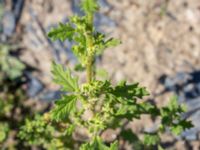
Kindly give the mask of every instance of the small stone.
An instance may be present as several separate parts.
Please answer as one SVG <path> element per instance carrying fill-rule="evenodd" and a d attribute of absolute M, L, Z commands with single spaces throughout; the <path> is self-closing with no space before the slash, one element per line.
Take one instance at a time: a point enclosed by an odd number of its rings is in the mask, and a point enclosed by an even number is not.
<path fill-rule="evenodd" d="M 104 26 L 115 27 L 116 25 L 115 21 L 114 21 L 108 17 L 99 13 L 98 12 L 95 16 L 95 22 L 94 20 L 95 27 L 99 29 L 100 28 L 102 27 L 100 26 Z"/>
<path fill-rule="evenodd" d="M 42 93 L 42 91 L 44 88 L 44 86 L 41 82 L 41 81 L 29 74 L 28 75 L 28 86 L 27 93 L 29 97 L 36 97 L 41 91 Z"/>
<path fill-rule="evenodd" d="M 196 84 L 196 88 L 198 92 L 198 93 L 200 97 L 200 82 Z"/>
<path fill-rule="evenodd" d="M 116 131 L 112 129 L 108 129 L 102 133 L 102 137 L 105 141 L 110 142 L 114 141 L 116 139 L 117 135 Z"/>
<path fill-rule="evenodd" d="M 185 86 L 184 85 L 183 89 L 185 96 L 186 100 L 191 99 L 197 98 L 199 95 L 196 89 L 195 88 L 195 84 L 189 84 Z"/>
<path fill-rule="evenodd" d="M 192 128 L 192 129 L 186 131 L 181 134 L 181 136 L 185 139 L 190 141 L 197 140 L 198 139 L 197 135 L 198 131 L 196 128 Z"/>
<path fill-rule="evenodd" d="M 50 102 L 54 101 L 58 99 L 60 99 L 62 92 L 60 91 L 48 91 L 44 92 L 43 94 L 40 94 L 42 95 L 38 98 L 43 101 Z"/>
<path fill-rule="evenodd" d="M 83 15 L 83 10 L 82 12 L 79 6 L 80 4 L 80 0 L 73 0 L 71 6 L 71 10 L 76 14 Z"/>
<path fill-rule="evenodd" d="M 181 85 L 185 84 L 192 78 L 190 74 L 183 72 L 179 72 L 179 74 L 178 72 L 174 78 L 174 82 L 179 85 Z"/>
<path fill-rule="evenodd" d="M 200 96 L 199 98 L 191 99 L 187 101 L 186 102 L 186 103 L 188 110 L 191 110 L 189 111 L 194 110 L 198 108 L 200 109 Z"/>
<path fill-rule="evenodd" d="M 165 75 L 161 76 L 159 80 L 160 80 L 160 81 L 164 86 L 166 90 L 171 91 L 175 91 L 176 90 L 176 86 L 174 80 L 171 78 Z"/>
<path fill-rule="evenodd" d="M 192 76 L 191 82 L 196 83 L 200 83 L 200 71 L 195 71 L 191 73 L 191 77 Z"/>
<path fill-rule="evenodd" d="M 108 0 L 99 0 L 99 4 L 102 10 L 105 11 L 110 11 L 108 10 L 112 8 L 112 6 L 106 1 Z"/>
<path fill-rule="evenodd" d="M 92 119 L 94 115 L 92 111 L 88 109 L 83 113 L 82 118 L 83 120 L 88 121 Z"/>
<path fill-rule="evenodd" d="M 8 11 L 6 11 L 3 16 L 3 22 L 2 20 L 3 28 L 3 34 L 7 35 L 5 36 L 10 36 L 14 33 L 16 24 L 15 16 L 12 12 Z"/>

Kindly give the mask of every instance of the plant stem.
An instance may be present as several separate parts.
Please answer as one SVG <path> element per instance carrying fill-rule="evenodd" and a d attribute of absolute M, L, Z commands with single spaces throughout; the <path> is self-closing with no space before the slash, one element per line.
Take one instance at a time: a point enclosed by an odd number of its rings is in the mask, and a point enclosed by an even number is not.
<path fill-rule="evenodd" d="M 93 14 L 88 14 L 88 18 L 89 32 L 87 34 L 87 50 L 88 54 L 87 59 L 86 69 L 87 73 L 87 82 L 89 83 L 93 80 L 94 76 L 94 57 L 95 53 L 93 43 Z"/>
<path fill-rule="evenodd" d="M 93 79 L 93 56 L 88 56 L 88 58 L 87 62 L 88 60 L 87 65 L 87 69 L 86 67 L 87 71 L 87 82 L 90 83 Z"/>

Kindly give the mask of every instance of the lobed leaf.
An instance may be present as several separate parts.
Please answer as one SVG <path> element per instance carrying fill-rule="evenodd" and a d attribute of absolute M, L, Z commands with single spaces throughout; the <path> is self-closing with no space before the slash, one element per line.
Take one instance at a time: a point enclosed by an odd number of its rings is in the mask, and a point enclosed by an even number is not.
<path fill-rule="evenodd" d="M 106 48 L 114 47 L 122 43 L 121 42 L 121 41 L 117 39 L 111 38 L 107 40 L 105 40 L 106 36 L 104 34 L 97 32 L 96 32 L 94 36 L 95 40 L 95 45 L 97 52 L 96 50 L 96 54 L 97 56 L 102 54 Z"/>
<path fill-rule="evenodd" d="M 1 45 L 0 43 L 0 70 L 4 75 L 5 73 L 6 78 L 8 78 L 12 80 L 13 80 L 21 76 L 22 76 L 23 72 L 24 68 L 25 70 L 25 65 L 18 59 L 14 57 L 9 55 L 10 49 L 11 47 L 7 46 L 9 45 Z M 0 81 L 2 80 L 1 78 Z"/>
<path fill-rule="evenodd" d="M 8 123 L 6 123 L 2 122 L 1 124 L 0 122 L 0 144 L 5 140 L 6 140 L 7 137 L 10 129 L 9 130 L 9 126 Z"/>
<path fill-rule="evenodd" d="M 116 95 L 115 96 L 129 99 L 136 98 L 143 98 L 145 96 L 149 95 L 148 91 L 145 89 L 147 88 L 141 87 L 140 88 L 138 83 L 128 85 L 127 86 L 126 81 L 123 81 L 121 82 L 116 86 L 112 92 L 112 94 Z"/>
<path fill-rule="evenodd" d="M 160 138 L 158 134 L 150 133 L 146 133 L 144 136 L 144 141 L 143 141 L 145 145 L 150 146 L 156 145 L 156 144 L 160 142 Z"/>
<path fill-rule="evenodd" d="M 171 133 L 175 133 L 173 134 L 177 135 L 181 134 L 184 130 L 189 129 L 193 127 L 193 124 L 190 122 L 192 121 L 182 120 L 176 124 L 173 125 L 170 130 L 173 132 Z"/>
<path fill-rule="evenodd" d="M 131 129 L 125 130 L 122 129 L 121 133 L 120 134 L 120 138 L 121 136 L 124 140 L 129 142 L 129 144 L 131 144 L 134 150 L 140 150 L 145 149 L 143 147 L 143 143 L 142 142 L 136 134 L 134 133 L 133 132 Z"/>
<path fill-rule="evenodd" d="M 68 96 L 66 95 L 62 97 L 63 98 L 55 102 L 56 105 L 54 109 L 53 109 L 51 113 L 52 117 L 53 120 L 60 121 L 68 118 L 68 117 L 72 112 L 76 111 L 76 109 L 77 97 L 73 95 Z"/>
<path fill-rule="evenodd" d="M 78 78 L 76 77 L 72 77 L 71 73 L 69 69 L 65 70 L 63 69 L 62 65 L 58 64 L 57 65 L 54 61 L 52 65 L 52 70 L 53 78 L 54 82 L 62 86 L 64 88 L 62 89 L 68 92 L 76 92 L 74 91 L 78 90 Z"/>
<path fill-rule="evenodd" d="M 50 142 L 52 138 L 54 133 L 55 133 L 55 128 L 46 122 L 42 116 L 36 115 L 34 119 L 26 119 L 25 124 L 20 129 L 20 131 L 18 135 L 20 139 L 28 141 L 29 144 L 34 145 L 42 145 Z"/>
<path fill-rule="evenodd" d="M 81 5 L 82 10 L 87 14 L 90 13 L 90 14 L 95 13 L 99 8 L 99 4 L 98 6 L 97 0 L 82 0 Z"/>
<path fill-rule="evenodd" d="M 105 42 L 105 46 L 106 48 L 113 47 L 117 46 L 117 45 L 121 44 L 121 41 L 118 39 L 111 38 L 109 39 Z"/>
<path fill-rule="evenodd" d="M 58 39 L 62 41 L 65 41 L 67 39 L 72 40 L 73 35 L 74 33 L 74 29 L 70 23 L 65 24 L 61 23 L 60 23 L 58 27 L 53 29 L 48 33 L 48 37 L 55 41 L 55 40 L 59 40 Z"/>
<path fill-rule="evenodd" d="M 105 145 L 100 137 L 96 137 L 89 143 L 83 144 L 80 149 L 81 150 L 118 150 L 118 144 L 119 143 L 115 142 L 110 145 L 110 147 L 109 147 Z"/>
<path fill-rule="evenodd" d="M 161 123 L 162 130 L 167 128 L 168 127 L 170 128 L 171 132 L 175 134 L 175 135 L 179 135 L 180 134 L 185 130 L 193 127 L 193 126 L 191 122 L 192 121 L 188 121 L 181 118 L 181 114 L 185 112 L 186 110 L 185 106 L 183 105 L 179 105 L 177 101 L 177 97 L 173 97 L 168 105 L 162 108 L 161 108 L 160 112 L 161 112 Z"/>
<path fill-rule="evenodd" d="M 117 110 L 115 114 L 116 117 L 121 118 L 125 118 L 131 121 L 134 117 L 135 118 L 139 119 L 142 114 L 148 114 L 154 116 L 158 116 L 159 114 L 159 109 L 157 108 L 153 105 L 147 102 L 143 102 L 145 103 L 122 103 Z"/>

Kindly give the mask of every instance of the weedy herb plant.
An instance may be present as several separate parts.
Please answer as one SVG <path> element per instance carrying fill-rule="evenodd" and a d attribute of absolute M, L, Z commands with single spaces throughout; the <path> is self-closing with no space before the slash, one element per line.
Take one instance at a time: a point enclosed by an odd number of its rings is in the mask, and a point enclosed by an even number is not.
<path fill-rule="evenodd" d="M 114 141 L 110 144 L 105 144 L 101 136 L 103 131 L 110 128 L 115 129 L 121 127 L 122 121 L 125 119 L 131 122 L 134 118 L 139 119 L 141 115 L 149 115 L 155 118 L 159 117 L 161 121 L 158 130 L 152 133 L 144 133 L 143 139 L 139 139 L 142 146 L 141 146 L 136 149 L 142 149 L 157 145 L 161 149 L 160 144 L 160 134 L 164 132 L 167 129 L 177 135 L 181 133 L 184 130 L 192 127 L 192 123 L 181 118 L 181 113 L 185 112 L 185 107 L 177 104 L 177 101 L 174 97 L 167 106 L 162 108 L 158 108 L 153 104 L 140 100 L 145 96 L 149 95 L 148 91 L 137 83 L 129 84 L 125 81 L 122 81 L 115 86 L 113 86 L 109 80 L 102 81 L 95 79 L 95 58 L 102 54 L 105 49 L 115 46 L 121 43 L 118 39 L 112 38 L 106 38 L 106 35 L 97 31 L 93 25 L 95 13 L 99 10 L 99 6 L 97 0 L 81 0 L 81 7 L 85 14 L 84 16 L 71 16 L 67 24 L 60 23 L 58 27 L 50 31 L 48 35 L 52 40 L 59 40 L 63 41 L 68 40 L 74 43 L 72 51 L 86 71 L 86 83 L 80 84 L 79 78 L 74 76 L 69 68 L 65 69 L 59 64 L 53 63 L 52 70 L 53 78 L 54 82 L 62 86 L 62 90 L 68 94 L 62 94 L 62 98 L 55 102 L 55 107 L 51 110 L 49 114 L 44 115 L 44 117 L 38 118 L 34 121 L 27 120 L 26 125 L 22 129 L 20 136 L 33 144 L 41 144 L 46 145 L 54 143 L 50 137 L 60 143 L 60 146 L 54 147 L 43 146 L 47 149 L 69 149 L 92 150 L 115 150 L 119 149 L 118 140 Z M 78 129 L 82 129 L 86 130 L 87 137 L 87 141 L 80 141 L 70 148 L 66 146 L 63 141 L 71 141 L 71 144 L 74 143 L 73 135 Z M 123 132 L 121 136 L 125 138 L 132 133 Z M 59 130 L 59 134 L 55 135 L 56 130 Z M 56 124 L 55 128 L 50 127 Z M 89 116 L 85 117 L 87 113 Z"/>
<path fill-rule="evenodd" d="M 30 116 L 35 113 L 31 108 L 31 107 L 25 105 L 24 103 L 27 97 L 25 96 L 25 92 L 22 88 L 22 84 L 24 83 L 23 77 L 24 79 L 23 73 L 26 66 L 18 59 L 10 54 L 18 47 L 7 43 L 3 43 L 5 44 L 0 44 L 0 149 L 2 150 L 6 149 L 7 150 L 21 149 L 25 149 L 27 148 L 19 137 L 17 137 L 18 130 L 23 123 L 24 125 L 24 123 L 26 116 Z"/>
<path fill-rule="evenodd" d="M 14 48 L 15 48 L 14 46 L 10 46 L 7 44 L 0 44 L 0 83 L 6 78 L 12 80 L 13 80 L 21 76 L 22 76 L 23 72 L 24 68 L 25 70 L 25 65 L 19 60 L 15 57 L 10 55 L 10 51 Z"/>

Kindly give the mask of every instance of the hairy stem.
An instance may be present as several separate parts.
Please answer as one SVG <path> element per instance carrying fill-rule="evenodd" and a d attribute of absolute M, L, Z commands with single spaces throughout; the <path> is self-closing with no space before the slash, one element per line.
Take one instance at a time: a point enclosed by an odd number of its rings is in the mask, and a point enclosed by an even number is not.
<path fill-rule="evenodd" d="M 87 59 L 86 69 L 87 73 L 87 82 L 90 83 L 94 78 L 94 59 L 95 53 L 93 43 L 93 14 L 88 14 L 88 20 L 89 32 L 87 34 L 87 50 L 88 54 Z"/>
<path fill-rule="evenodd" d="M 87 69 L 86 67 L 87 71 L 87 82 L 90 83 L 93 79 L 93 64 L 94 60 L 93 62 L 93 56 L 88 56 Z"/>

